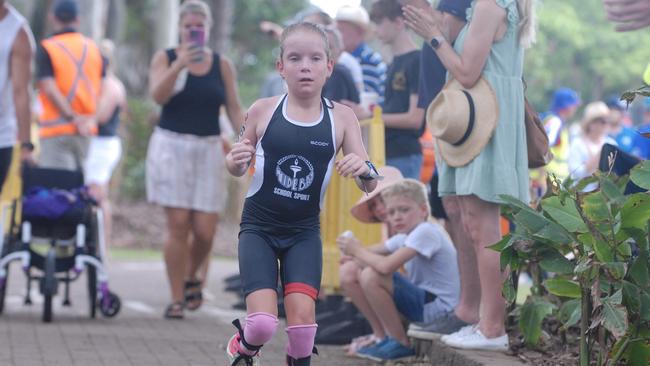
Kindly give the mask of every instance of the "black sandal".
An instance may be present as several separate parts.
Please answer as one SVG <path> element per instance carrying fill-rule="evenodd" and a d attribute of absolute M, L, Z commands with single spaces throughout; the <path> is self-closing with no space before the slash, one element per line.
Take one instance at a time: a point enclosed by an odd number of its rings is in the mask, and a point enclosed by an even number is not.
<path fill-rule="evenodd" d="M 184 287 L 185 291 L 184 292 L 185 308 L 191 311 L 195 311 L 201 307 L 203 301 L 202 290 L 202 281 L 198 280 L 186 280 Z"/>
<path fill-rule="evenodd" d="M 164 318 L 167 319 L 183 319 L 184 317 L 184 307 L 183 303 L 179 302 L 175 302 L 168 305 L 164 313 Z"/>

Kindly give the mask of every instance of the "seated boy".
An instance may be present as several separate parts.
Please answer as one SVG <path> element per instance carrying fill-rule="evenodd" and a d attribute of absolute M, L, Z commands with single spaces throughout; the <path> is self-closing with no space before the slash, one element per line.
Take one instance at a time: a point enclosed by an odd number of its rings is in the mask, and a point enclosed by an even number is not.
<path fill-rule="evenodd" d="M 358 277 L 359 286 L 373 316 L 380 320 L 386 337 L 381 341 L 358 351 L 358 355 L 378 361 L 393 360 L 414 355 L 414 350 L 410 344 L 401 320 L 400 315 L 412 322 L 428 323 L 453 310 L 459 299 L 460 283 L 455 248 L 442 228 L 438 225 L 428 221 L 430 210 L 425 186 L 417 180 L 406 179 L 381 190 L 381 196 L 386 208 L 390 227 L 395 234 L 384 243 L 374 247 L 364 248 L 359 241 L 352 237 L 342 235 L 336 242 L 343 253 L 353 258 L 362 268 Z M 406 276 L 398 272 L 403 265 L 406 271 Z"/>

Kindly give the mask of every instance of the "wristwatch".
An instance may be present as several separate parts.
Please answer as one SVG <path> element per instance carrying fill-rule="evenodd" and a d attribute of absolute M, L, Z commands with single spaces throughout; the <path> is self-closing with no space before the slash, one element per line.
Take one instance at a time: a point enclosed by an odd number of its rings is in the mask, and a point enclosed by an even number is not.
<path fill-rule="evenodd" d="M 367 180 L 372 180 L 377 178 L 378 176 L 379 178 L 379 174 L 376 168 L 372 162 L 368 161 L 365 161 L 366 165 L 368 166 L 369 170 L 368 174 L 359 176 L 359 179 L 369 181 Z"/>
<path fill-rule="evenodd" d="M 440 46 L 441 44 L 445 42 L 445 38 L 442 36 L 435 36 L 429 41 L 429 45 L 435 50 L 437 50 Z"/>
<path fill-rule="evenodd" d="M 31 142 L 27 141 L 28 142 L 22 142 L 21 144 L 21 148 L 27 150 L 32 151 L 36 148 L 35 147 Z"/>

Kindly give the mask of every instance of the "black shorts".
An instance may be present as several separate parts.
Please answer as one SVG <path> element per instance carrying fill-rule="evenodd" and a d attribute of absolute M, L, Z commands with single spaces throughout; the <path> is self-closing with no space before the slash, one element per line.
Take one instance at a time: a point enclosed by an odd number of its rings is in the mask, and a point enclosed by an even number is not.
<path fill-rule="evenodd" d="M 297 292 L 305 294 L 316 300 L 320 287 L 322 272 L 322 245 L 319 230 L 305 230 L 290 232 L 272 232 L 256 228 L 242 227 L 239 236 L 239 244 L 238 248 L 240 272 L 244 296 L 261 289 L 277 289 L 278 277 L 280 278 L 283 288 L 284 295 Z"/>
<path fill-rule="evenodd" d="M 448 219 L 440 196 L 438 192 L 438 174 L 434 174 L 431 180 L 430 185 L 429 200 L 432 213 L 432 216 L 438 219 Z"/>
<path fill-rule="evenodd" d="M 0 148 L 0 192 L 5 181 L 11 164 L 12 158 L 13 147 L 8 147 L 6 148 Z"/>

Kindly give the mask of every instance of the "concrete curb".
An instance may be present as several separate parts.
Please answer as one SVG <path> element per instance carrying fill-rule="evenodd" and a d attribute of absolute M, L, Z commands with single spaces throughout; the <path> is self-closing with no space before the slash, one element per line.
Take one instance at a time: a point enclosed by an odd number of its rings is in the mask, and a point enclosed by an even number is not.
<path fill-rule="evenodd" d="M 439 340 L 436 339 L 432 340 L 411 338 L 411 341 L 415 348 L 419 359 L 426 357 L 429 359 L 431 365 L 460 366 L 522 366 L 526 364 L 517 358 L 500 352 L 462 350 L 452 348 L 444 344 Z"/>

